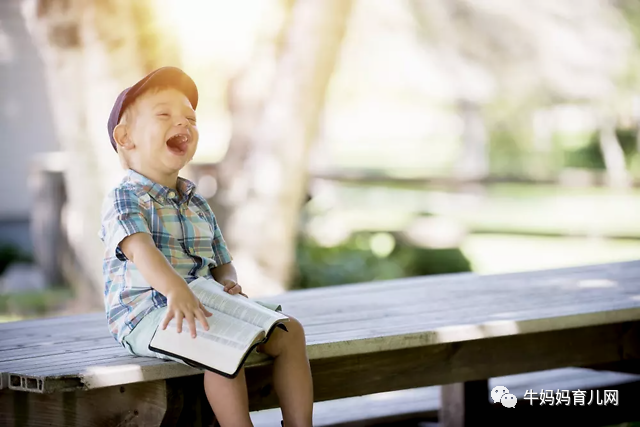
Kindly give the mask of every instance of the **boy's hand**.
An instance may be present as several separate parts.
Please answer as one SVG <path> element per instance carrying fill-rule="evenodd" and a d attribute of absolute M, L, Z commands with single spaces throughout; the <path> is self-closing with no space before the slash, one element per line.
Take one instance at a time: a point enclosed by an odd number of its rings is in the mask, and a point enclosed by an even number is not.
<path fill-rule="evenodd" d="M 182 333 L 182 323 L 183 319 L 187 321 L 193 338 L 196 338 L 196 327 L 195 320 L 197 319 L 202 325 L 205 330 L 210 330 L 205 317 L 209 317 L 212 315 L 202 304 L 188 287 L 187 285 L 182 286 L 173 286 L 166 295 L 168 304 L 167 314 L 162 323 L 162 330 L 166 329 L 170 321 L 175 317 L 177 322 L 177 332 Z"/>
<path fill-rule="evenodd" d="M 247 297 L 243 292 L 242 294 L 242 289 L 240 285 L 232 279 L 226 278 L 222 279 L 220 283 L 224 286 L 224 291 L 232 295 L 239 294 L 244 296 Z"/>

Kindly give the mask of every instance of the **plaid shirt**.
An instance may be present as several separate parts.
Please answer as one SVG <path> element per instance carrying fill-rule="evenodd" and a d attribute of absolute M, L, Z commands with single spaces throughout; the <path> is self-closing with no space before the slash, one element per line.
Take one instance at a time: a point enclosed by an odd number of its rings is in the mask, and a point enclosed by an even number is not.
<path fill-rule="evenodd" d="M 141 319 L 152 311 L 167 304 L 166 298 L 148 283 L 133 263 L 128 260 L 118 246 L 125 237 L 140 232 L 150 234 L 156 245 L 177 272 L 189 283 L 199 277 L 213 278 L 210 269 L 232 261 L 212 210 L 204 198 L 195 193 L 195 184 L 183 178 L 178 179 L 178 192 L 152 181 L 133 170 L 129 170 L 121 183 L 106 196 L 102 209 L 102 225 L 99 235 L 105 246 L 103 265 L 103 274 L 105 282 L 105 305 L 110 332 L 119 343 L 129 334 Z"/>

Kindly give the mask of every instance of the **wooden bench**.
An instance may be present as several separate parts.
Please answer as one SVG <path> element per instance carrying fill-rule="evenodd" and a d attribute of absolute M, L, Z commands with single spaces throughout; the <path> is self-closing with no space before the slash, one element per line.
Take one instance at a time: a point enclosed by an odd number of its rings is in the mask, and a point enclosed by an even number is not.
<path fill-rule="evenodd" d="M 497 411 L 489 403 L 488 378 L 566 367 L 594 366 L 600 369 L 636 371 L 640 357 L 640 261 L 513 274 L 482 276 L 471 274 L 442 275 L 290 292 L 271 299 L 281 302 L 285 312 L 298 318 L 306 328 L 316 402 L 410 388 L 442 385 L 440 420 L 442 426 L 463 426 Z M 63 426 L 208 425 L 213 418 L 203 394 L 200 371 L 176 363 L 130 356 L 109 337 L 103 313 L 0 324 L 0 369 L 3 389 L 0 393 L 0 425 L 14 426 L 33 425 Z M 251 411 L 276 407 L 277 401 L 272 389 L 270 361 L 257 355 L 249 360 L 247 367 Z"/>
<path fill-rule="evenodd" d="M 441 386 L 431 386 L 359 396 L 315 403 L 314 411 L 314 427 L 358 427 L 386 425 L 405 425 L 415 427 L 419 421 L 437 422 L 439 410 L 441 406 Z M 584 368 L 562 368 L 551 370 L 491 378 L 488 387 L 505 386 L 513 394 L 521 398 L 518 405 L 533 405 L 527 400 L 523 398 L 527 390 L 586 390 L 588 399 L 591 392 L 599 389 L 608 390 L 619 390 L 626 401 L 635 396 L 640 396 L 640 375 L 615 372 L 598 371 Z M 278 425 L 282 416 L 278 408 L 254 412 L 251 415 L 255 427 L 268 427 Z M 594 411 L 585 411 L 577 406 L 572 418 L 573 424 L 583 426 L 585 421 L 594 422 Z M 595 425 L 611 425 L 628 421 L 623 411 L 607 412 L 603 418 L 607 421 Z M 543 421 L 548 418 L 539 405 L 536 409 L 537 426 L 549 424 Z M 626 393 L 630 388 L 632 393 Z"/>

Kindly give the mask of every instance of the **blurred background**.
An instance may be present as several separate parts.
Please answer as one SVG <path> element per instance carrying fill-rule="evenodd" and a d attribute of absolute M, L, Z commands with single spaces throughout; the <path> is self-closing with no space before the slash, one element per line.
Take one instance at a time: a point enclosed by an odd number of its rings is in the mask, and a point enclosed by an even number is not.
<path fill-rule="evenodd" d="M 184 173 L 210 202 L 233 255 L 241 283 L 249 296 L 274 295 L 286 290 L 463 271 L 491 274 L 638 259 L 640 250 L 640 3 L 633 0 L 246 0 L 224 1 L 198 0 L 2 0 L 0 12 L 0 321 L 101 310 L 103 246 L 98 237 L 102 197 L 123 175 L 106 130 L 107 117 L 119 92 L 159 66 L 176 65 L 192 76 L 200 90 L 198 117 L 201 138 L 197 155 Z"/>

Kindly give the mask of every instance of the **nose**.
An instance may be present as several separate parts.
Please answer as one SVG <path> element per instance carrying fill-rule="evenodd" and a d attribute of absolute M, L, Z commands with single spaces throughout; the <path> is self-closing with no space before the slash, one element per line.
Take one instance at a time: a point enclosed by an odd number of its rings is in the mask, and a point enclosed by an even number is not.
<path fill-rule="evenodd" d="M 184 116 L 181 115 L 177 116 L 175 124 L 176 126 L 187 127 L 189 123 L 189 120 Z"/>

